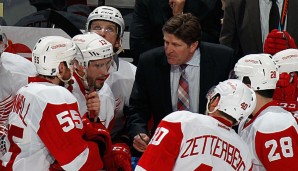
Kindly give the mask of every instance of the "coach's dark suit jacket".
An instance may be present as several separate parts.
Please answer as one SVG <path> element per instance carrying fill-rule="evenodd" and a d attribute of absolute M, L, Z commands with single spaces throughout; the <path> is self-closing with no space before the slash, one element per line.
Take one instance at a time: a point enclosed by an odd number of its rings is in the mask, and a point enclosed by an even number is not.
<path fill-rule="evenodd" d="M 235 50 L 236 55 L 239 58 L 245 55 L 255 53 L 259 53 L 263 52 L 262 35 L 261 30 L 260 11 L 259 4 L 259 0 L 227 0 L 227 5 L 225 9 L 224 16 L 224 20 L 221 32 L 220 39 L 221 44 L 227 45 Z M 298 1 L 296 0 L 289 0 L 287 19 L 286 31 L 294 38 L 297 45 L 298 41 L 298 21 L 297 17 Z M 268 21 L 261 21 L 264 22 L 270 22 Z"/>
<path fill-rule="evenodd" d="M 131 141 L 137 133 L 148 133 L 147 128 L 147 121 L 153 116 L 154 123 L 153 132 L 161 119 L 170 113 L 173 112 L 171 99 L 170 76 L 170 64 L 168 64 L 164 49 L 164 47 L 160 47 L 148 51 L 142 54 L 137 68 L 135 81 L 133 87 L 130 99 L 130 103 L 128 115 L 128 128 Z M 221 81 L 228 79 L 229 72 L 233 67 L 232 60 L 233 62 L 233 50 L 223 45 L 201 42 L 200 47 L 201 56 L 200 69 L 200 85 L 199 112 L 204 113 L 205 111 L 207 100 L 205 96 L 208 91 L 212 86 L 216 85 Z"/>

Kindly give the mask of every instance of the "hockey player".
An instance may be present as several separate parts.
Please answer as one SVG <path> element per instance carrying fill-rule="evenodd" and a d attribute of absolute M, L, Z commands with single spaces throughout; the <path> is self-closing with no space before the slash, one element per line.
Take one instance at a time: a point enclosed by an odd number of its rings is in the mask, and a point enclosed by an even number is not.
<path fill-rule="evenodd" d="M 81 118 L 77 101 L 73 95 L 66 89 L 58 85 L 69 80 L 71 77 L 73 60 L 78 51 L 77 47 L 71 40 L 58 36 L 50 36 L 39 39 L 33 50 L 33 60 L 39 76 L 28 79 L 31 83 L 21 88 L 18 92 L 14 100 L 12 111 L 9 116 L 8 125 L 8 152 L 1 158 L 2 164 L 0 170 L 29 170 L 48 171 L 52 165 L 51 170 L 55 170 L 55 165 L 54 160 L 56 160 L 64 170 L 98 170 L 103 168 L 103 163 L 101 157 L 105 151 L 109 151 L 109 147 L 110 141 L 108 132 L 98 126 L 94 129 L 90 123 L 86 123 Z M 93 110 L 98 110 L 99 106 L 94 106 Z"/>
<path fill-rule="evenodd" d="M 79 47 L 82 53 L 83 57 L 82 65 L 84 69 L 85 76 L 78 80 L 76 76 L 75 77 L 76 81 L 75 81 L 78 85 L 84 83 L 81 81 L 84 81 L 88 87 L 92 87 L 98 93 L 100 97 L 100 109 L 99 114 L 95 115 L 99 117 L 100 122 L 108 128 L 114 116 L 115 104 L 115 100 L 112 92 L 109 86 L 104 82 L 108 77 L 110 73 L 116 71 L 116 65 L 112 57 L 114 53 L 112 45 L 106 40 L 100 36 L 95 33 L 90 33 L 80 34 L 76 36 L 72 39 L 75 44 Z M 82 93 L 75 91 L 77 90 L 82 90 L 74 87 L 73 94 L 84 94 L 84 89 Z M 77 87 L 75 83 L 75 87 Z"/>
<path fill-rule="evenodd" d="M 97 34 L 90 32 L 86 32 L 88 33 L 76 35 L 72 40 L 77 44 L 81 51 L 83 55 L 83 67 L 85 68 L 86 78 L 82 78 L 81 80 L 87 79 L 87 83 L 89 86 L 93 86 L 96 91 L 98 91 L 100 98 L 100 106 L 99 119 L 108 129 L 112 124 L 111 122 L 114 117 L 114 112 L 115 108 L 114 103 L 115 102 L 114 97 L 109 87 L 105 82 L 108 76 L 116 71 L 117 67 L 113 59 L 114 52 L 113 51 L 112 44 Z M 110 170 L 116 170 L 120 169 L 124 171 L 131 171 L 131 157 L 130 153 L 129 148 L 126 144 L 122 143 L 113 143 L 111 152 L 104 157 L 105 169 Z M 76 82 L 81 84 L 82 82 L 76 78 Z M 74 92 L 76 89 L 74 86 Z M 75 73 L 75 75 L 80 75 L 78 74 Z"/>
<path fill-rule="evenodd" d="M 273 57 L 273 59 L 276 63 L 279 68 L 280 76 L 280 77 L 277 83 L 277 86 L 274 93 L 273 99 L 277 101 L 279 105 L 286 109 L 287 110 L 295 114 L 296 113 L 297 115 L 298 107 L 298 103 L 297 99 L 298 95 L 298 79 L 297 75 L 298 71 L 298 50 L 296 49 L 287 49 L 276 53 Z"/>
<path fill-rule="evenodd" d="M 255 109 L 250 116 L 243 119 L 239 125 L 239 134 L 244 141 L 249 145 L 250 151 L 253 157 L 254 170 L 259 171 L 268 170 L 266 171 L 279 170 L 298 170 L 298 165 L 296 161 L 298 160 L 298 140 L 297 133 L 298 129 L 297 124 L 292 114 L 279 106 L 272 98 L 276 84 L 279 78 L 279 74 L 278 69 L 270 55 L 266 54 L 250 54 L 239 59 L 234 68 L 236 78 L 245 83 L 255 91 L 257 99 L 257 104 Z"/>
<path fill-rule="evenodd" d="M 208 171 L 214 170 L 227 171 L 236 170 L 247 171 L 252 168 L 252 160 L 246 144 L 237 134 L 232 128 L 232 126 L 238 124 L 241 119 L 247 116 L 253 111 L 256 104 L 256 96 L 254 92 L 239 80 L 234 79 L 230 79 L 220 83 L 216 86 L 209 90 L 207 97 L 208 101 L 207 106 L 207 112 L 209 116 L 193 113 L 186 111 L 177 111 L 165 117 L 158 126 L 153 137 L 144 153 L 139 161 L 136 171 L 140 171 L 171 170 L 175 171 L 188 170 L 203 170 Z"/>
<path fill-rule="evenodd" d="M 120 58 L 118 58 L 118 54 L 123 50 L 121 41 L 124 33 L 125 24 L 121 14 L 118 10 L 112 7 L 106 6 L 99 6 L 90 14 L 87 20 L 86 27 L 86 31 L 94 32 L 98 34 L 104 38 L 112 44 L 115 52 L 114 59 L 117 65 L 118 70 L 110 74 L 106 81 L 106 82 L 110 87 L 114 95 L 116 107 L 115 112 L 115 116 L 113 122 L 114 123 L 112 127 L 111 134 L 113 142 L 118 141 L 124 142 L 128 142 L 128 138 L 127 133 L 125 126 L 126 122 L 125 110 L 129 104 L 129 99 L 134 81 L 135 77 L 136 67 L 130 63 Z"/>
<path fill-rule="evenodd" d="M 13 100 L 19 88 L 23 86 L 28 84 L 28 76 L 35 76 L 37 73 L 34 64 L 21 56 L 7 52 L 3 52 L 8 45 L 8 41 L 6 35 L 0 31 L 0 81 L 0 138 L 0 158 L 4 154 L 5 150 L 4 136 L 5 136 L 7 132 L 6 123 L 8 118 L 8 114 L 10 113 L 12 105 Z"/>

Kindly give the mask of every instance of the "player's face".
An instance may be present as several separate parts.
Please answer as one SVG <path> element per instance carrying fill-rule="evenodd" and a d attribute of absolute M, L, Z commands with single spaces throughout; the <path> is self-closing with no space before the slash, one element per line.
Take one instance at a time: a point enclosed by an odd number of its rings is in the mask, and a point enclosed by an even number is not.
<path fill-rule="evenodd" d="M 117 28 L 116 24 L 109 21 L 100 20 L 96 20 L 91 23 L 90 31 L 96 33 L 104 38 L 113 45 L 114 48 L 119 48 L 120 44 L 120 38 L 118 38 L 117 32 Z"/>
<path fill-rule="evenodd" d="M 197 43 L 193 43 L 192 45 L 188 45 L 180 39 L 179 39 L 175 36 L 172 34 L 164 33 L 164 45 L 165 51 L 167 58 L 168 63 L 172 65 L 179 65 L 187 63 L 192 57 L 196 49 L 197 45 Z"/>
<path fill-rule="evenodd" d="M 109 75 L 109 69 L 111 65 L 112 61 L 112 58 L 105 58 L 107 59 L 103 59 L 90 61 L 89 65 L 87 69 L 87 77 L 88 85 L 90 86 L 94 86 L 95 89 L 99 89 L 103 86 L 104 82 L 107 78 Z"/>

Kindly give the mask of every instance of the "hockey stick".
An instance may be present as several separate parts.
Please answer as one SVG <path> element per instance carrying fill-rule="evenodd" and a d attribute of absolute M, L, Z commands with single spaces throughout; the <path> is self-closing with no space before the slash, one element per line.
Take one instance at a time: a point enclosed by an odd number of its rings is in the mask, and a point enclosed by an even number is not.
<path fill-rule="evenodd" d="M 280 21 L 279 30 L 282 31 L 284 30 L 285 22 L 287 14 L 288 6 L 288 0 L 284 0 L 282 8 Z"/>

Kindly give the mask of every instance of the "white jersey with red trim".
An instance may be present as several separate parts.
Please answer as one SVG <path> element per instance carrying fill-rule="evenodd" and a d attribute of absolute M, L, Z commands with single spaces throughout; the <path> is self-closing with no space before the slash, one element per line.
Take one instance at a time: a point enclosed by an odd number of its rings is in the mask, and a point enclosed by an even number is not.
<path fill-rule="evenodd" d="M 120 131 L 125 127 L 125 117 L 123 111 L 124 106 L 128 106 L 129 104 L 129 100 L 133 85 L 135 78 L 136 67 L 132 64 L 124 60 L 120 59 L 119 60 L 119 67 L 118 71 L 111 73 L 107 80 L 105 81 L 110 87 L 114 95 L 116 108 L 115 109 L 115 115 L 111 132 L 111 138 L 115 138 L 119 132 Z"/>
<path fill-rule="evenodd" d="M 276 170 L 280 171 L 287 170 L 298 170 L 298 135 L 297 133 L 298 129 L 297 124 L 295 119 L 291 113 L 278 106 L 276 102 L 270 102 L 261 108 L 259 112 L 251 119 L 247 118 L 242 120 L 239 126 L 239 133 L 242 139 L 248 144 L 253 158 L 254 170 L 259 171 L 269 171 Z"/>
<path fill-rule="evenodd" d="M 227 122 L 221 118 L 203 115 L 186 111 L 179 111 L 168 115 L 162 120 L 157 129 L 146 150 L 140 159 L 136 168 L 136 171 L 153 171 L 157 170 L 170 171 L 170 170 L 177 171 L 188 170 L 197 171 L 201 170 L 208 171 L 230 171 L 235 170 L 246 171 L 251 170 L 252 164 L 251 157 L 246 144 L 228 124 Z"/>
<path fill-rule="evenodd" d="M 6 124 L 12 106 L 13 100 L 18 90 L 23 86 L 28 84 L 28 76 L 35 76 L 37 73 L 34 64 L 30 61 L 23 57 L 12 53 L 2 52 L 0 59 L 0 158 L 4 154 L 6 150 L 5 146 L 4 137 L 7 133 L 7 129 Z"/>
<path fill-rule="evenodd" d="M 46 82 L 39 83 L 31 83 L 21 88 L 18 92 L 14 101 L 12 110 L 9 116 L 8 125 L 9 129 L 8 131 L 7 144 L 8 150 L 2 158 L 2 169 L 0 165 L 0 170 L 25 170 L 48 171 L 55 158 L 64 170 L 99 170 L 101 161 L 97 144 L 94 142 L 87 142 L 82 137 L 84 133 L 83 124 L 78 109 L 76 98 L 65 88 Z M 41 78 L 36 78 L 36 80 Z M 41 81 L 46 81 L 42 79 Z"/>
<path fill-rule="evenodd" d="M 115 109 L 115 99 L 113 94 L 108 84 L 104 83 L 103 87 L 98 91 L 98 94 L 100 98 L 100 107 L 99 118 L 101 122 L 104 126 L 110 130 L 111 128 L 112 123 L 111 123 L 114 117 Z"/>
<path fill-rule="evenodd" d="M 74 96 L 75 96 L 77 100 L 79 105 L 79 109 L 81 116 L 82 117 L 88 112 L 86 103 L 86 99 L 85 94 L 86 96 L 86 91 L 84 86 L 82 82 L 76 73 L 74 73 L 73 78 L 72 78 L 74 82 L 72 85 L 72 90 L 70 90 Z M 69 90 L 69 87 L 68 88 Z"/>
<path fill-rule="evenodd" d="M 97 92 L 99 96 L 100 100 L 100 105 L 99 118 L 103 125 L 108 129 L 114 117 L 115 103 L 115 101 L 114 96 L 108 84 L 104 83 L 102 88 Z M 75 72 L 73 78 L 74 82 L 72 85 L 73 89 L 72 91 L 73 95 L 77 98 L 80 108 L 79 108 L 81 115 L 82 116 L 86 114 L 88 112 L 86 104 L 86 97 L 85 99 L 86 92 L 82 82 Z"/>
<path fill-rule="evenodd" d="M 17 91 L 23 86 L 28 84 L 28 76 L 35 76 L 37 73 L 34 64 L 30 61 L 23 57 L 15 54 L 4 52 L 1 54 L 0 61 L 0 124 L 6 122 L 9 113 L 11 108 L 12 102 L 13 99 Z"/>

